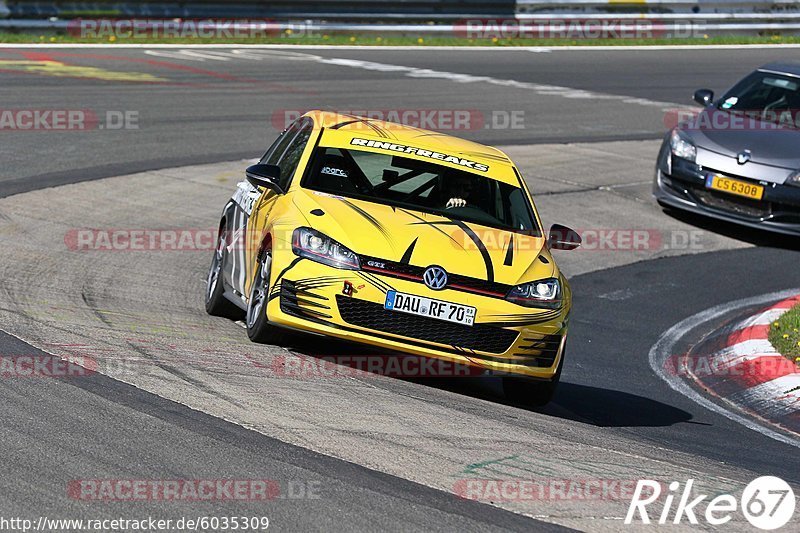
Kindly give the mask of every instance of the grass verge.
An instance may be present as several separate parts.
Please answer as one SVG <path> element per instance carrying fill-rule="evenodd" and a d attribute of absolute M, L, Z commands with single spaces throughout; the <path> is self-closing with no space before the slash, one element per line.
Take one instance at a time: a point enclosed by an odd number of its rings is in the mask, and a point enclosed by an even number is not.
<path fill-rule="evenodd" d="M 800 304 L 792 308 L 781 316 L 778 320 L 771 325 L 769 332 L 769 340 L 778 352 L 795 362 L 800 364 Z"/>
<path fill-rule="evenodd" d="M 458 37 L 380 36 L 363 34 L 296 35 L 289 31 L 267 37 L 243 39 L 199 38 L 136 38 L 121 36 L 113 36 L 101 38 L 83 38 L 60 32 L 40 33 L 0 31 L 0 43 L 21 44 L 39 43 L 44 44 L 60 43 L 73 44 L 227 44 L 236 45 L 259 44 L 311 45 L 407 46 L 476 46 L 499 47 L 534 46 L 548 47 L 569 46 L 636 46 L 693 45 L 800 44 L 800 35 L 738 36 L 714 36 L 680 39 L 675 38 L 621 39 L 473 39 Z"/>

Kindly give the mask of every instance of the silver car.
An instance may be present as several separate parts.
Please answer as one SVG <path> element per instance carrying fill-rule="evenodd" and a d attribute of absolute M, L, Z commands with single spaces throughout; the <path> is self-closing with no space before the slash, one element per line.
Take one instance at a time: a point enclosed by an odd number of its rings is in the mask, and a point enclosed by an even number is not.
<path fill-rule="evenodd" d="M 704 107 L 697 115 L 685 117 L 666 135 L 661 147 L 656 166 L 654 195 L 661 206 L 677 208 L 744 225 L 792 235 L 800 235 L 800 62 L 776 62 L 764 66 L 751 73 L 715 102 L 713 91 L 702 89 L 695 92 L 693 99 Z"/>

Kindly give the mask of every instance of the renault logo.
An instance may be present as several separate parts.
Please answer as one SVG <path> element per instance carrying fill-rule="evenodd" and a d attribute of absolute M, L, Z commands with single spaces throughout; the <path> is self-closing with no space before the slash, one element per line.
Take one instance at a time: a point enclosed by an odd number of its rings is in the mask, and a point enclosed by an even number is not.
<path fill-rule="evenodd" d="M 737 156 L 737 161 L 739 165 L 743 165 L 751 160 L 751 154 L 750 150 L 742 150 L 744 151 L 738 153 Z"/>
<path fill-rule="evenodd" d="M 441 290 L 447 285 L 448 279 L 447 273 L 443 268 L 436 266 L 431 266 L 424 271 L 423 278 L 424 283 L 431 289 L 436 290 Z"/>

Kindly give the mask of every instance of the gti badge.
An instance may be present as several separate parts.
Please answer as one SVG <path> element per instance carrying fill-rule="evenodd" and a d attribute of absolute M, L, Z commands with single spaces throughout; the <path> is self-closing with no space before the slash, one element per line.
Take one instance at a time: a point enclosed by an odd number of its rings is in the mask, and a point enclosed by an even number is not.
<path fill-rule="evenodd" d="M 436 266 L 431 266 L 424 271 L 423 278 L 424 283 L 431 289 L 436 290 L 441 290 L 447 285 L 448 279 L 447 273 L 443 268 Z"/>
<path fill-rule="evenodd" d="M 751 159 L 751 151 L 749 150 L 742 150 L 744 151 L 738 153 L 737 156 L 737 161 L 739 165 L 743 165 L 750 161 Z"/>

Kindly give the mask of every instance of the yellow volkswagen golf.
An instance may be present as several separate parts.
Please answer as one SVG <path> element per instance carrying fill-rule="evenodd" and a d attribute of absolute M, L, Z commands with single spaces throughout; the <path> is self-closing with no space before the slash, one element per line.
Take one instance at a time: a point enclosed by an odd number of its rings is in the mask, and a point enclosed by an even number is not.
<path fill-rule="evenodd" d="M 252 341 L 279 344 L 286 329 L 321 334 L 396 351 L 449 361 L 503 376 L 504 392 L 511 400 L 541 406 L 551 399 L 562 370 L 571 304 L 571 289 L 552 258 L 551 249 L 574 249 L 581 241 L 575 232 L 563 226 L 553 225 L 547 237 L 521 174 L 507 156 L 497 149 L 434 132 L 353 116 L 314 111 L 299 118 L 273 144 L 258 164 L 251 166 L 222 212 L 218 243 L 207 278 L 206 311 L 221 316 L 244 315 L 249 337 Z"/>

